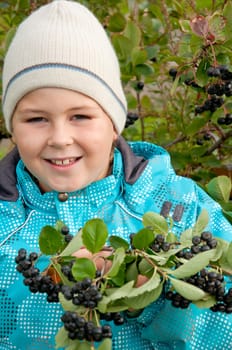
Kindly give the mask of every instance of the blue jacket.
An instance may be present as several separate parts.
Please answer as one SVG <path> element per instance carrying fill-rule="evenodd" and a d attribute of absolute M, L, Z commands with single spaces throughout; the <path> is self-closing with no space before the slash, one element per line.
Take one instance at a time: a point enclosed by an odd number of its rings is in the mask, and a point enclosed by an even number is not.
<path fill-rule="evenodd" d="M 54 349 L 55 335 L 60 326 L 61 306 L 47 303 L 44 294 L 31 294 L 23 284 L 21 275 L 17 272 L 14 260 L 18 250 L 23 247 L 29 251 L 38 251 L 38 236 L 41 228 L 46 225 L 53 225 L 60 219 L 69 227 L 72 234 L 77 232 L 87 220 L 96 217 L 102 218 L 108 226 L 110 233 L 129 239 L 130 232 L 135 232 L 142 227 L 141 217 L 145 212 L 150 211 L 172 216 L 174 223 L 174 231 L 177 235 L 193 225 L 202 209 L 207 209 L 210 215 L 209 230 L 216 236 L 231 240 L 232 234 L 231 226 L 222 215 L 220 206 L 215 202 L 199 187 L 191 180 L 176 175 L 170 163 L 170 157 L 165 150 L 153 144 L 138 142 L 128 144 L 120 137 L 115 153 L 112 175 L 94 183 L 83 189 L 69 194 L 68 199 L 64 202 L 60 201 L 58 192 L 49 192 L 42 194 L 21 160 L 16 149 L 0 162 L 0 350 L 43 350 Z M 146 308 L 137 318 L 127 319 L 124 325 L 114 327 L 113 350 L 142 350 L 187 349 L 232 350 L 232 315 L 202 310 L 192 306 L 185 310 L 179 310 L 170 306 L 170 302 L 161 297 L 158 301 Z"/>

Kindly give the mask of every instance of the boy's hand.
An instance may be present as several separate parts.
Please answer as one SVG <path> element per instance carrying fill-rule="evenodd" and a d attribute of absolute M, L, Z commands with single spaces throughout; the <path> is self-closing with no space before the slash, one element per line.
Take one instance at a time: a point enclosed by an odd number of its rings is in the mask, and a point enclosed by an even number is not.
<path fill-rule="evenodd" d="M 103 271 L 103 273 L 104 273 L 108 272 L 112 265 L 111 261 L 106 258 L 111 255 L 112 251 L 112 248 L 108 247 L 103 248 L 100 252 L 93 254 L 83 247 L 74 253 L 73 255 L 78 258 L 86 258 L 90 259 L 95 262 L 96 267 L 99 271 Z M 138 277 L 135 286 L 138 287 L 142 286 L 142 285 L 148 281 L 147 277 L 142 275 L 138 275 Z"/>
<path fill-rule="evenodd" d="M 104 271 L 103 273 L 106 273 L 110 268 L 112 264 L 112 262 L 111 261 L 106 259 L 112 253 L 112 249 L 109 247 L 103 248 L 100 252 L 93 254 L 85 248 L 84 247 L 73 253 L 73 257 L 74 256 L 78 258 L 86 258 L 90 259 L 95 263 L 97 270 Z"/>

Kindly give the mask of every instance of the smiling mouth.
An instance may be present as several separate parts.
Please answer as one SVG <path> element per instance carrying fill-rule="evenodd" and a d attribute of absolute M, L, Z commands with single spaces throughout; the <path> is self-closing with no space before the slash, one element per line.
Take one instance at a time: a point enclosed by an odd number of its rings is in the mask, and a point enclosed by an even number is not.
<path fill-rule="evenodd" d="M 68 159 L 53 159 L 49 160 L 52 164 L 60 166 L 65 166 L 70 165 L 77 161 L 77 159 L 80 159 L 78 158 L 70 158 Z"/>

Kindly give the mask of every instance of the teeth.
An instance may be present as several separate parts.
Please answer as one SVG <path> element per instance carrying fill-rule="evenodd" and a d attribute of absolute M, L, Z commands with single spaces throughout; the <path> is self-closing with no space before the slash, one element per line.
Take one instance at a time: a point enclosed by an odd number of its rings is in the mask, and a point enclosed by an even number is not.
<path fill-rule="evenodd" d="M 56 165 L 68 165 L 75 161 L 75 159 L 73 158 L 69 158 L 71 159 L 57 160 L 51 160 L 51 164 L 52 163 Z"/>

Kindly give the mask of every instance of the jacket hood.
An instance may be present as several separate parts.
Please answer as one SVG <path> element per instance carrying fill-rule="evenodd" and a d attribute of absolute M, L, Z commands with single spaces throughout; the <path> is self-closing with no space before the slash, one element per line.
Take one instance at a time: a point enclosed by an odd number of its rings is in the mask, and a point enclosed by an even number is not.
<path fill-rule="evenodd" d="M 16 147 L 5 156 L 0 162 L 0 200 L 9 201 L 16 201 L 18 198 L 18 193 L 16 185 L 17 182 L 16 177 L 16 166 L 20 158 L 17 148 Z"/>

